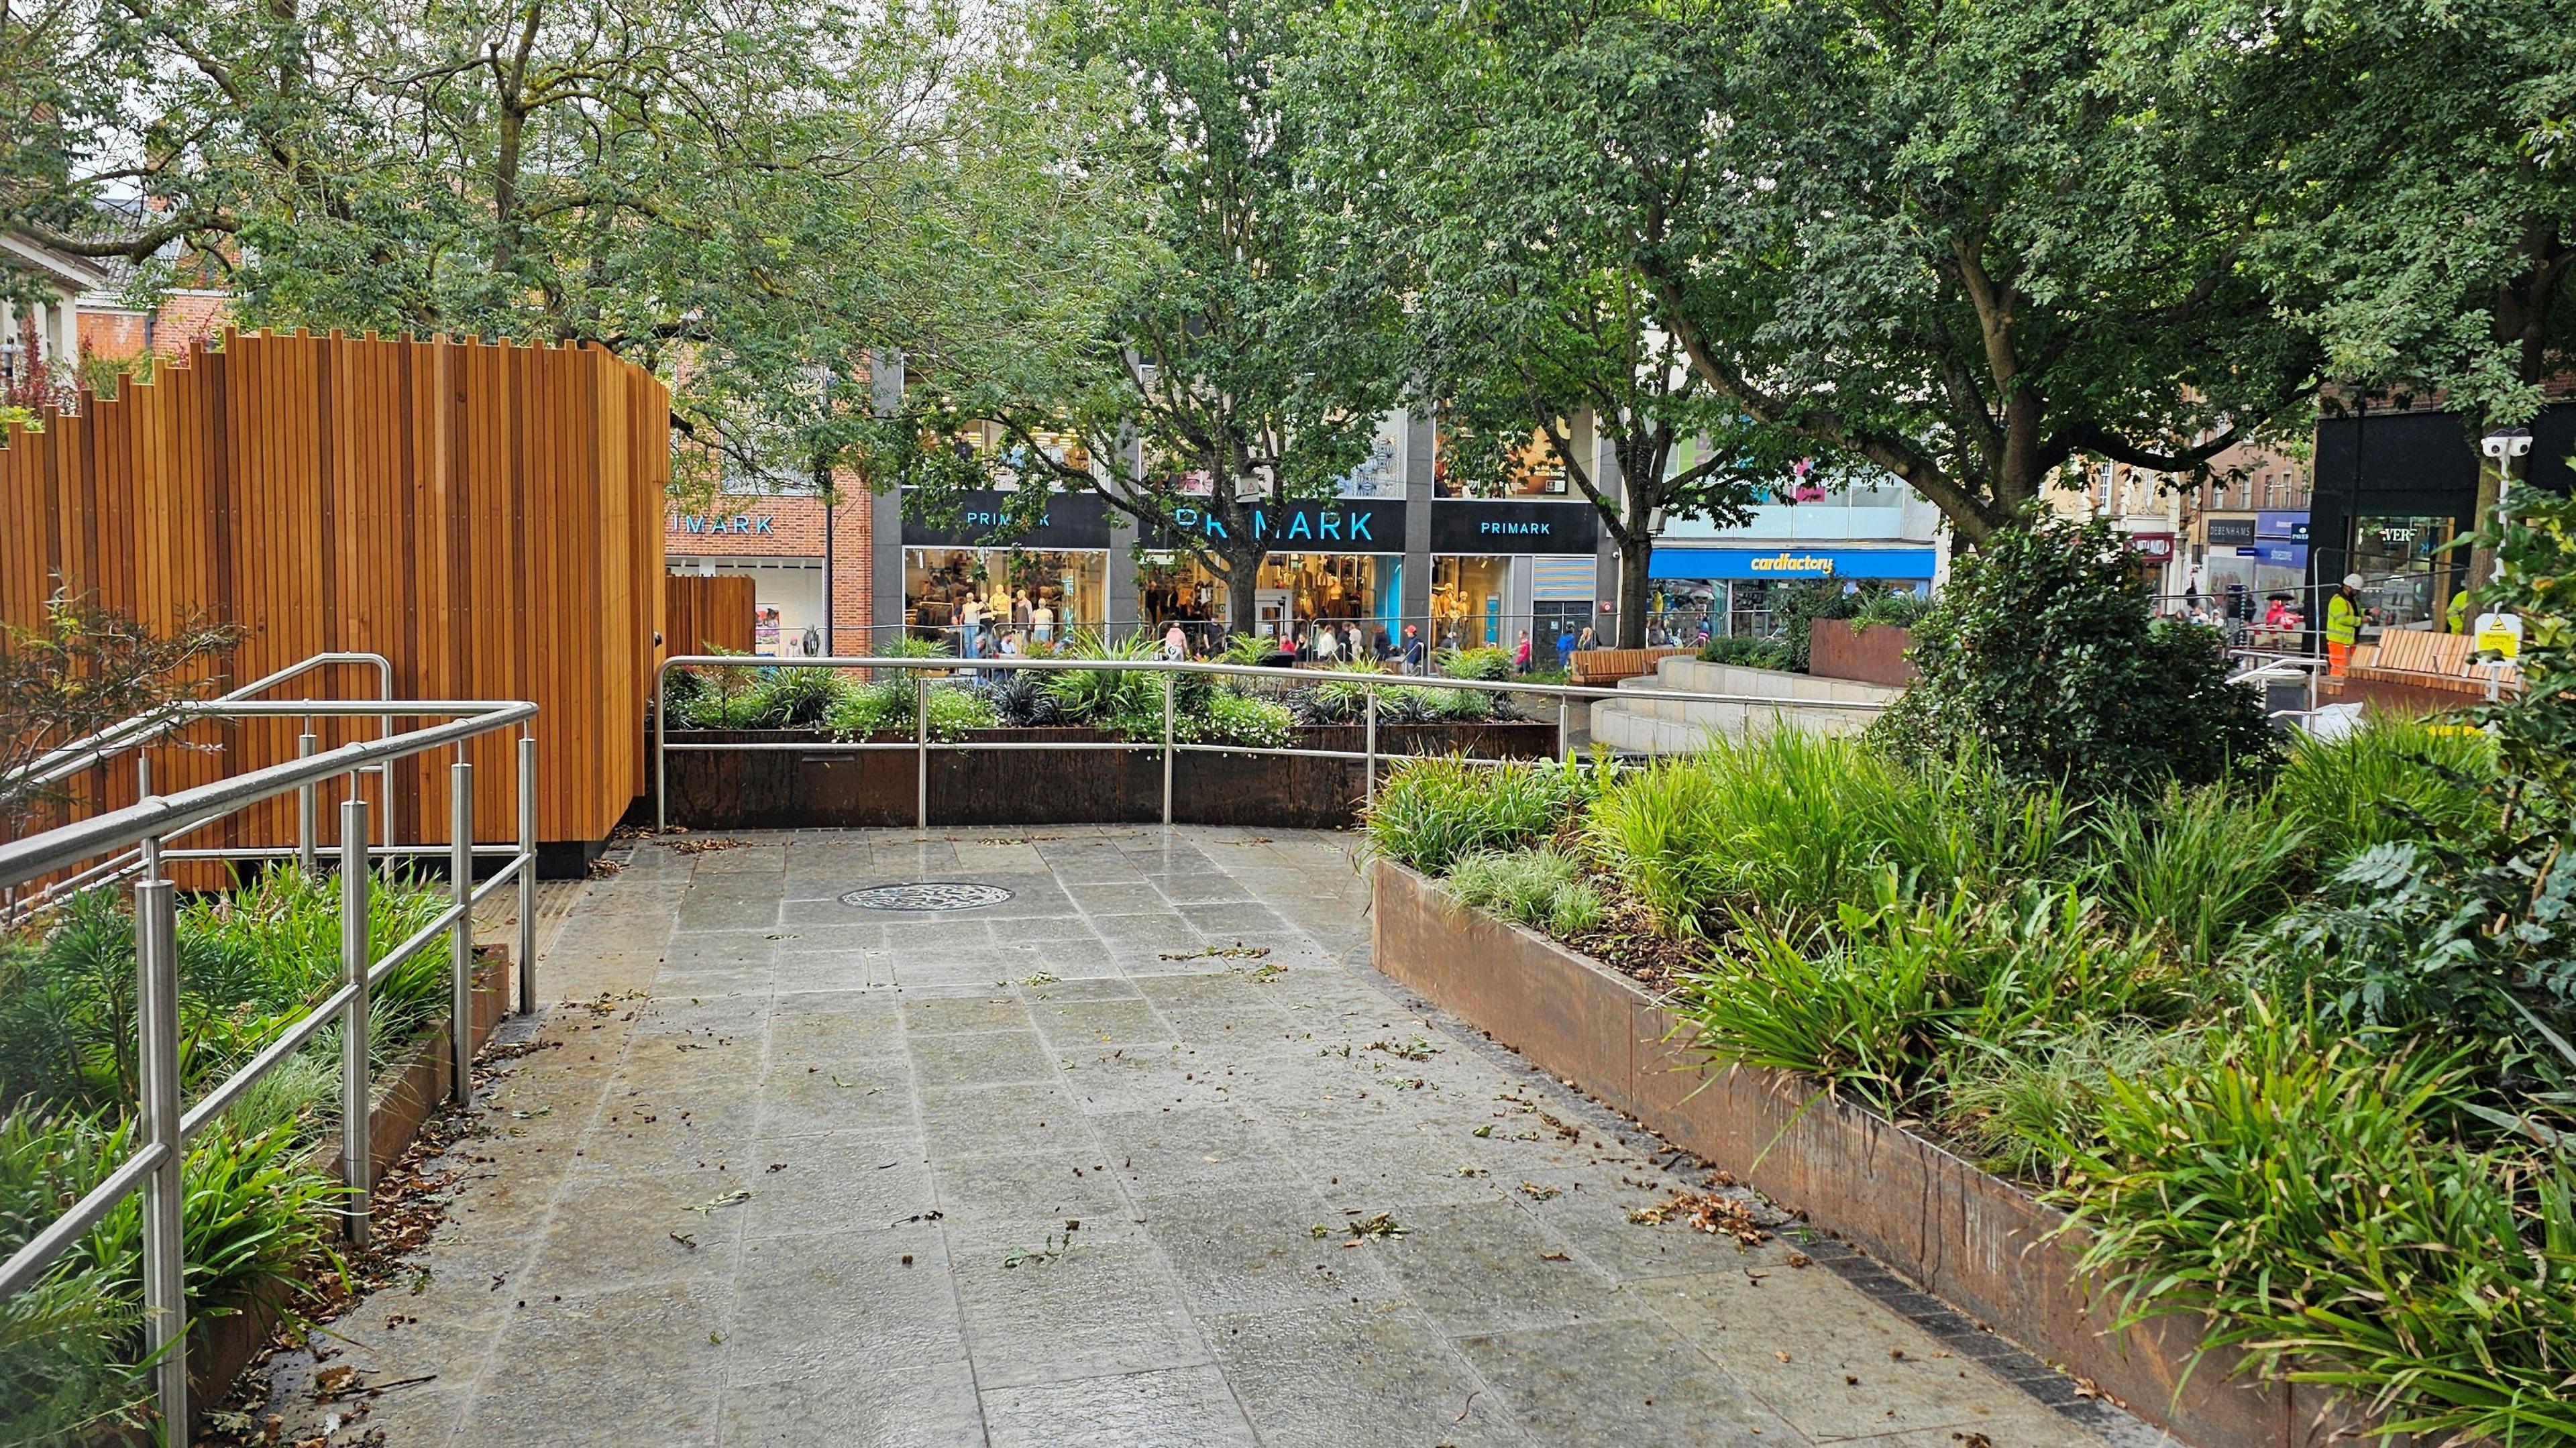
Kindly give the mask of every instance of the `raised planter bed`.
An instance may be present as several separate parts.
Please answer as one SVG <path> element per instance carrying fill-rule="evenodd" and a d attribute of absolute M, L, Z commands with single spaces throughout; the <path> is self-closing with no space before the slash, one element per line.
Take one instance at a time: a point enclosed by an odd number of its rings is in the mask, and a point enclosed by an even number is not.
<path fill-rule="evenodd" d="M 1909 630 L 1893 625 L 1867 625 L 1845 619 L 1815 619 L 1810 621 L 1809 672 L 1817 676 L 1899 687 L 1912 685 L 1918 674 L 1904 653 L 1912 644 Z"/>
<path fill-rule="evenodd" d="M 427 1028 L 407 1062 L 375 1078 L 370 1114 L 369 1151 L 375 1180 L 400 1157 L 451 1090 L 449 1021 L 442 1019 Z M 208 1410 L 221 1402 L 285 1316 L 292 1296 L 284 1288 L 253 1299 L 226 1316 L 197 1325 L 190 1337 L 191 1401 L 201 1425 Z M 505 946 L 477 946 L 473 1004 L 473 1042 L 479 1050 L 506 1015 L 510 998 L 510 956 Z M 342 1182 L 339 1138 L 336 1134 L 317 1143 L 307 1161 L 311 1169 Z"/>
<path fill-rule="evenodd" d="M 1375 966 L 1539 1064 L 1868 1252 L 1890 1268 L 2199 1448 L 2309 1448 L 2352 1433 L 2354 1417 L 2319 1388 L 2229 1379 L 2223 1353 L 2190 1367 L 2200 1330 L 2180 1316 L 2118 1330 L 2116 1304 L 2075 1270 L 2082 1243 L 2059 1233 L 2064 1214 L 1921 1137 L 1822 1091 L 1820 1083 L 1788 1073 L 1742 1067 L 1714 1068 L 1675 1041 L 1677 1020 L 1633 980 L 1528 930 L 1459 905 L 1435 882 L 1396 862 L 1370 864 Z"/>
<path fill-rule="evenodd" d="M 672 752 L 665 758 L 670 823 L 693 829 L 910 827 L 917 821 L 917 759 L 909 750 L 847 752 L 772 749 L 737 753 Z M 1160 821 L 1163 765 L 1160 750 L 1040 749 L 981 750 L 933 749 L 929 759 L 929 819 L 943 826 Z M 1351 824 L 1365 791 L 1364 766 L 1357 760 L 1189 751 L 1173 757 L 1174 820 L 1183 823 L 1336 829 Z M 1487 758 L 1548 758 L 1557 748 L 1557 724 L 1539 723 L 1381 725 L 1378 743 L 1382 755 L 1461 752 Z M 820 730 L 674 730 L 671 743 L 830 743 L 831 735 Z M 967 742 L 1102 744 L 1119 736 L 1085 728 L 1002 728 L 969 731 Z M 1363 726 L 1315 726 L 1296 730 L 1296 748 L 1358 752 L 1366 746 Z"/>

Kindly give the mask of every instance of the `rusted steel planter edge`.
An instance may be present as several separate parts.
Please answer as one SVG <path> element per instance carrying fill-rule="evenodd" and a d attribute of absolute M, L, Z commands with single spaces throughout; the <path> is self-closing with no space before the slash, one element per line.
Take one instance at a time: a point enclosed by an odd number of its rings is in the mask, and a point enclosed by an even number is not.
<path fill-rule="evenodd" d="M 1522 927 L 1457 904 L 1436 881 L 1381 858 L 1369 863 L 1374 966 L 1546 1069 L 1868 1252 L 1871 1257 L 2046 1360 L 2059 1365 L 2196 1448 L 2309 1448 L 2356 1435 L 2358 1415 L 2311 1385 L 2228 1378 L 2225 1353 L 2191 1365 L 2202 1334 L 2195 1320 L 2176 1316 L 2122 1329 L 2109 1293 L 2076 1273 L 2081 1235 L 2059 1232 L 2065 1215 L 1931 1142 L 1854 1105 L 1822 1094 L 1820 1083 L 1788 1073 L 1740 1066 L 1715 1069 L 1676 1039 L 1676 1018 L 1631 979 Z"/>

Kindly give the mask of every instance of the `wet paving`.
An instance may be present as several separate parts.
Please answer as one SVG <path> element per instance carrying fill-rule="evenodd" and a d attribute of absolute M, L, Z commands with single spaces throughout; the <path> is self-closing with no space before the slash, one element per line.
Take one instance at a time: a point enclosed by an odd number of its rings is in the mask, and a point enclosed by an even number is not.
<path fill-rule="evenodd" d="M 1364 886 L 1346 834 L 1189 828 L 769 833 L 636 846 L 617 873 L 589 884 L 543 964 L 542 1043 L 496 1083 L 453 1210 L 410 1276 L 335 1323 L 321 1342 L 366 1383 L 395 1383 L 333 1441 L 379 1429 L 390 1444 L 1356 1445 L 1885 1443 L 1940 1448 L 2159 1442 L 2150 1430 L 1832 1243 L 1737 1240 L 1629 1215 L 1709 1182 L 1657 1142 L 1441 1016 L 1368 968 Z M 325 1426 L 310 1401 L 289 1409 L 288 1437 Z"/>

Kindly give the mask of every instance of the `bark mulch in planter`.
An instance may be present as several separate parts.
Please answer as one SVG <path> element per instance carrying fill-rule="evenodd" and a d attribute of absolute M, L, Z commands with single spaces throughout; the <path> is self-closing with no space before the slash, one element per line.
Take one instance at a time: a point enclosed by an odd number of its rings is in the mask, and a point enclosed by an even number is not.
<path fill-rule="evenodd" d="M 1458 905 L 1436 882 L 1389 860 L 1371 862 L 1373 955 L 1376 968 L 1819 1226 L 1844 1237 L 1922 1287 L 2199 1448 L 2315 1448 L 2354 1432 L 2355 1417 L 2313 1386 L 2229 1380 L 2230 1354 L 2189 1363 L 2200 1334 L 2190 1320 L 2172 1317 L 2116 1331 L 2117 1306 L 2074 1273 L 2078 1245 L 2057 1234 L 2064 1215 L 1941 1148 L 1788 1073 L 1739 1067 L 1711 1070 L 1697 1054 L 1674 1043 L 1676 1019 L 1631 978 L 1515 925 Z"/>

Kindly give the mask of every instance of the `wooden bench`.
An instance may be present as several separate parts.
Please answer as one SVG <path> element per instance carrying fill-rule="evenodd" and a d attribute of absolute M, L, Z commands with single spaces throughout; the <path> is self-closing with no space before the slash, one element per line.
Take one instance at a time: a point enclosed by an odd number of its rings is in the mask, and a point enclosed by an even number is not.
<path fill-rule="evenodd" d="M 2481 696 L 2486 693 L 2492 668 L 2473 665 L 2474 640 L 2468 636 L 2413 629 L 2384 630 L 2375 643 L 2355 648 L 2348 670 L 2351 677 Z M 2508 691 L 2519 687 L 2519 671 L 2508 665 L 2501 670 L 2500 685 Z"/>
<path fill-rule="evenodd" d="M 1663 658 L 1691 653 L 1688 649 L 1667 647 L 1638 649 L 1597 649 L 1576 651 L 1571 658 L 1570 682 L 1577 685 L 1606 685 L 1653 672 L 1657 661 Z"/>

